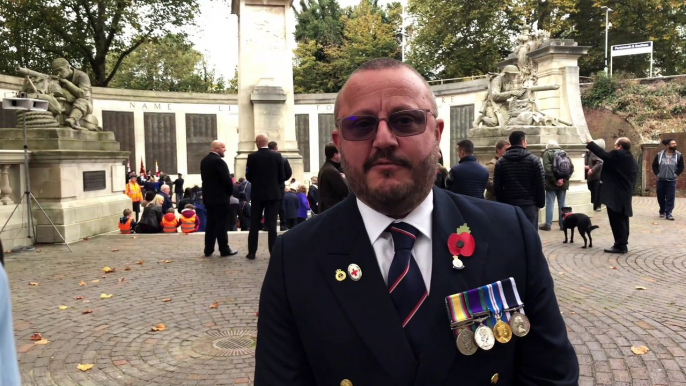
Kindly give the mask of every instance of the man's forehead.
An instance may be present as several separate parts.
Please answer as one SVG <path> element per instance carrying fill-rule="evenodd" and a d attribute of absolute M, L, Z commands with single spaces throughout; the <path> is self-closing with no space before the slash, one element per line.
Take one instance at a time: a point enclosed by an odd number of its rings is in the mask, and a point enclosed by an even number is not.
<path fill-rule="evenodd" d="M 394 68 L 379 70 L 367 70 L 353 74 L 344 87 L 339 103 L 341 109 L 364 107 L 372 107 L 361 105 L 371 102 L 377 105 L 383 97 L 383 103 L 407 103 L 422 104 L 431 103 L 430 98 L 431 94 L 419 77 L 409 69 L 403 68 Z M 373 97 L 379 97 L 379 101 L 374 101 Z M 372 97 L 371 101 L 365 98 Z"/>

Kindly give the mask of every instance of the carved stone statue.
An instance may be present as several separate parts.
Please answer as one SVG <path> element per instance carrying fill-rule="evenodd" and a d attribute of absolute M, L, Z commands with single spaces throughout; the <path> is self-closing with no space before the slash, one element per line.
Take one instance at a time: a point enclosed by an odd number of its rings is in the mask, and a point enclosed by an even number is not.
<path fill-rule="evenodd" d="M 514 55 L 517 59 L 517 65 L 520 71 L 518 83 L 523 86 L 529 86 L 536 85 L 538 79 L 537 72 L 538 66 L 527 54 L 541 47 L 543 43 L 549 40 L 549 32 L 541 30 L 532 32 L 528 26 L 523 26 L 520 34 L 517 38 L 517 44 L 514 49 Z"/>
<path fill-rule="evenodd" d="M 48 101 L 48 111 L 55 122 L 50 121 L 46 113 L 35 112 L 31 111 L 26 113 L 27 127 L 46 127 L 65 126 L 80 130 L 99 131 L 98 120 L 93 114 L 90 79 L 86 73 L 70 66 L 67 60 L 63 58 L 58 58 L 52 61 L 52 69 L 53 75 L 48 75 L 23 68 L 17 68 L 17 72 L 26 77 L 21 91 L 29 94 L 30 97 Z"/>

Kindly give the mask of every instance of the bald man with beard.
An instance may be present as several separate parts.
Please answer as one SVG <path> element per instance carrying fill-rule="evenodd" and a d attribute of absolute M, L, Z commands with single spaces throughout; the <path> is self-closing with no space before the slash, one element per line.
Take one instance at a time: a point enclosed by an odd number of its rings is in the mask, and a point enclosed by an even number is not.
<path fill-rule="evenodd" d="M 229 198 L 232 196 L 234 187 L 230 175 L 229 169 L 226 163 L 223 159 L 226 149 L 224 143 L 220 141 L 213 141 L 210 147 L 210 152 L 201 162 L 200 167 L 201 171 L 203 200 L 207 210 L 207 223 L 206 228 L 204 253 L 207 258 L 213 254 L 216 241 L 221 257 L 225 257 L 235 255 L 238 251 L 232 251 L 228 244 L 227 224 L 229 212 Z"/>

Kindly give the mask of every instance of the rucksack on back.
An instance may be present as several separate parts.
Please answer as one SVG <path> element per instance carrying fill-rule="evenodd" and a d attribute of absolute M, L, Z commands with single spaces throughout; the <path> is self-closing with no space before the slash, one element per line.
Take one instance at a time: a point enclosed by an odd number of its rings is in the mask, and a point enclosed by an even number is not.
<path fill-rule="evenodd" d="M 567 180 L 570 179 L 573 173 L 574 169 L 573 165 L 566 152 L 562 151 L 557 151 L 554 155 L 552 163 L 552 168 L 553 174 L 556 179 L 563 179 Z"/>

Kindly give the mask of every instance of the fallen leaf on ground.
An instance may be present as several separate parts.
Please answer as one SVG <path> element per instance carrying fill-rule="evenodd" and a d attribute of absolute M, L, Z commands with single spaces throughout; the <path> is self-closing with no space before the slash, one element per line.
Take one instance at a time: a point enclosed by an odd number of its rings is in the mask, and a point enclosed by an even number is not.
<path fill-rule="evenodd" d="M 125 271 L 127 271 L 131 270 L 131 269 L 128 263 L 125 265 Z"/>
<path fill-rule="evenodd" d="M 171 260 L 162 260 L 158 261 L 158 263 L 170 263 L 173 261 Z"/>
<path fill-rule="evenodd" d="M 5 254 L 9 254 L 13 252 L 11 250 L 7 250 L 6 249 Z"/>
<path fill-rule="evenodd" d="M 152 331 L 164 331 L 166 328 L 167 327 L 163 324 L 157 324 L 157 325 L 152 327 L 151 330 Z"/>
<path fill-rule="evenodd" d="M 83 309 L 82 314 L 90 314 L 94 311 L 90 310 L 84 310 Z"/>
<path fill-rule="evenodd" d="M 209 307 L 211 309 L 216 309 L 218 307 L 218 303 L 216 302 L 212 303 Z"/>
<path fill-rule="evenodd" d="M 137 261 L 136 264 L 138 265 L 142 265 L 145 263 L 142 261 Z"/>
<path fill-rule="evenodd" d="M 653 222 L 653 225 L 658 225 L 658 223 L 657 222 Z"/>
<path fill-rule="evenodd" d="M 115 249 L 117 248 L 110 250 L 113 252 L 118 252 L 119 250 L 120 249 Z"/>
<path fill-rule="evenodd" d="M 565 272 L 559 272 L 559 275 L 565 275 Z"/>
<path fill-rule="evenodd" d="M 635 355 L 642 355 L 646 354 L 649 350 L 650 349 L 645 346 L 633 346 L 632 345 L 631 350 Z"/>
<path fill-rule="evenodd" d="M 80 300 L 86 298 L 83 296 L 78 296 L 74 297 L 74 300 Z"/>
<path fill-rule="evenodd" d="M 103 293 L 100 296 L 101 299 L 108 299 L 113 297 L 113 294 L 108 294 L 110 295 Z"/>
<path fill-rule="evenodd" d="M 172 301 L 172 298 L 166 298 L 161 301 L 163 302 L 168 302 Z"/>
<path fill-rule="evenodd" d="M 570 312 L 571 315 L 575 315 L 576 313 L 577 312 L 572 312 L 574 311 Z"/>
<path fill-rule="evenodd" d="M 635 289 L 638 290 L 647 290 L 647 288 L 643 286 L 636 286 Z"/>
<path fill-rule="evenodd" d="M 87 300 L 83 300 L 83 303 L 88 303 L 91 301 Z"/>
<path fill-rule="evenodd" d="M 87 284 L 83 281 L 80 281 L 79 284 L 79 286 L 84 286 Z"/>
<path fill-rule="evenodd" d="M 120 277 L 122 278 L 118 279 L 118 283 L 120 283 L 124 281 L 126 279 L 124 277 Z"/>
<path fill-rule="evenodd" d="M 84 241 L 88 241 L 90 239 L 88 237 L 84 237 L 83 239 Z"/>
<path fill-rule="evenodd" d="M 50 341 L 46 339 L 42 339 L 33 343 L 36 345 L 47 345 Z"/>
<path fill-rule="evenodd" d="M 34 333 L 29 339 L 33 341 L 38 341 L 43 339 L 42 335 L 39 333 Z"/>
<path fill-rule="evenodd" d="M 29 285 L 32 286 L 39 286 L 39 282 L 29 282 Z"/>
<path fill-rule="evenodd" d="M 100 280 L 99 279 L 95 279 L 90 282 L 92 283 L 99 283 Z"/>
<path fill-rule="evenodd" d="M 57 308 L 60 310 L 64 310 L 68 309 L 68 306 L 62 305 Z"/>
<path fill-rule="evenodd" d="M 82 371 L 84 372 L 89 370 L 93 368 L 95 366 L 92 364 L 79 364 L 77 367 L 77 369 Z"/>
<path fill-rule="evenodd" d="M 255 316 L 258 317 L 259 317 L 259 312 L 255 312 Z"/>
<path fill-rule="evenodd" d="M 137 239 L 137 236 L 132 236 L 132 239 Z"/>
<path fill-rule="evenodd" d="M 617 267 L 615 266 L 611 266 L 608 268 L 613 269 L 617 269 Z"/>
<path fill-rule="evenodd" d="M 105 273 L 115 272 L 115 268 L 111 268 L 107 266 L 106 265 L 103 269 L 102 267 L 102 271 Z"/>

